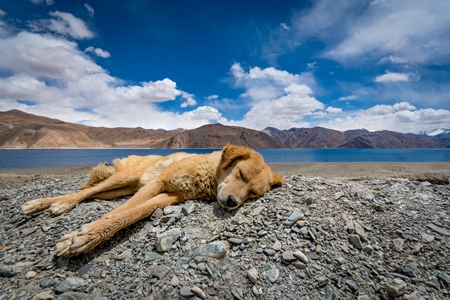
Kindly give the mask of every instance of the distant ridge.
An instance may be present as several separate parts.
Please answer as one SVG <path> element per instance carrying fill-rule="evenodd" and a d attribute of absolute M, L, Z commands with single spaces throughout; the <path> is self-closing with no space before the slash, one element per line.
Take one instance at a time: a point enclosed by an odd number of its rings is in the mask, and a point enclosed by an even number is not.
<path fill-rule="evenodd" d="M 387 148 L 395 148 L 399 149 L 406 148 L 446 148 L 450 147 L 450 138 L 443 136 L 442 138 L 424 135 L 406 134 L 389 131 L 382 131 L 370 132 L 364 129 L 343 131 L 345 132 L 320 127 L 308 128 L 293 128 L 285 130 L 280 130 L 268 127 L 263 131 L 270 133 L 272 137 L 292 148 L 362 148 L 366 149 Z"/>
<path fill-rule="evenodd" d="M 91 127 L 26 113 L 19 110 L 12 110 L 5 112 L 0 112 L 0 148 L 14 148 L 18 149 L 29 148 L 176 148 L 222 148 L 227 142 L 252 148 L 399 148 L 450 148 L 450 129 L 440 129 L 433 131 L 434 136 L 423 134 L 406 134 L 390 131 L 382 131 L 370 132 L 364 129 L 340 131 L 320 127 L 308 128 L 294 128 L 282 130 L 272 127 L 268 127 L 262 131 L 254 130 L 236 126 L 228 126 L 220 124 L 208 124 L 192 130 L 179 129 L 173 130 L 117 127 L 119 128 Z"/>
<path fill-rule="evenodd" d="M 193 130 L 178 129 L 174 130 L 134 128 L 118 128 L 90 127 L 26 113 L 19 110 L 12 110 L 5 112 L 0 112 L 0 148 L 115 148 L 220 148 L 229 143 L 255 148 L 281 148 L 286 146 L 263 132 L 234 126 L 225 126 L 220 124 L 206 125 Z"/>

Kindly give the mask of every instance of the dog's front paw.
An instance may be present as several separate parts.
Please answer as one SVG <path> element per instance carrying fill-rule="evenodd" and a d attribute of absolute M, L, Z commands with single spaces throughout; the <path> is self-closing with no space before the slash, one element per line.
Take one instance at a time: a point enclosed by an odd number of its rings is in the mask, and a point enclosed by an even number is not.
<path fill-rule="evenodd" d="M 64 257 L 71 257 L 79 255 L 83 253 L 88 252 L 94 248 L 107 238 L 105 238 L 96 230 L 94 226 L 88 226 L 92 224 L 89 224 L 82 226 L 80 230 L 72 232 L 63 236 L 60 241 L 56 245 L 56 255 Z"/>
<path fill-rule="evenodd" d="M 57 203 L 53 203 L 50 207 L 50 210 L 53 215 L 57 216 L 67 212 L 73 209 L 73 207 L 77 204 L 73 204 L 69 202 L 55 202 Z"/>
<path fill-rule="evenodd" d="M 50 203 L 47 202 L 46 199 L 35 199 L 37 200 L 33 200 L 29 201 L 21 206 L 20 213 L 24 215 L 30 215 L 35 214 L 44 210 L 50 207 Z"/>

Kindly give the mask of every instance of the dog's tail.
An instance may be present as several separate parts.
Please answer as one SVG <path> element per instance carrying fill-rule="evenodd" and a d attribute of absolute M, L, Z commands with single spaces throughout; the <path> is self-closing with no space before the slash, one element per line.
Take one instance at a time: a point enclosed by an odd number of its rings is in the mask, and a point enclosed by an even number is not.
<path fill-rule="evenodd" d="M 120 167 L 121 163 L 120 159 L 115 159 L 112 165 L 106 162 L 102 162 L 100 163 L 96 166 L 91 169 L 89 177 L 87 183 L 79 188 L 84 189 L 92 187 L 105 180 L 114 174 Z"/>

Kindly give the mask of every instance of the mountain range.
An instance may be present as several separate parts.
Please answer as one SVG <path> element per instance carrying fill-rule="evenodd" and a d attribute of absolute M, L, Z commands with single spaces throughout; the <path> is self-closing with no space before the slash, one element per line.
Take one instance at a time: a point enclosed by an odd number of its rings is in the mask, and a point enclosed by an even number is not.
<path fill-rule="evenodd" d="M 90 127 L 26 113 L 19 110 L 12 110 L 0 113 L 0 148 L 12 148 L 16 149 L 27 148 L 221 148 L 228 143 L 254 148 L 446 148 L 450 147 L 450 129 L 434 130 L 435 135 L 417 134 L 406 134 L 389 131 L 382 131 L 372 132 L 362 129 L 357 130 L 339 131 L 320 127 L 308 128 L 293 128 L 285 130 L 281 130 L 271 127 L 259 131 L 236 126 L 227 126 L 220 124 L 208 124 L 192 130 L 178 129 L 174 130 L 134 128 L 122 128 Z"/>

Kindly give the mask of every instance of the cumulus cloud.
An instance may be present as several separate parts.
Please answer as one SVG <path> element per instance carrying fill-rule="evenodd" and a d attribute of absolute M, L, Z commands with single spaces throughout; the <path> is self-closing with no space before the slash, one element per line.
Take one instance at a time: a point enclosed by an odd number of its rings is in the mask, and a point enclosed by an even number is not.
<path fill-rule="evenodd" d="M 335 118 L 326 122 L 319 123 L 316 125 L 341 130 L 345 130 L 365 128 L 371 131 L 388 130 L 408 133 L 417 133 L 421 131 L 427 131 L 437 128 L 450 128 L 450 110 L 428 108 L 422 109 L 418 109 L 407 102 L 403 102 L 392 105 L 377 105 L 365 110 L 360 110 L 352 113 L 346 112 L 344 117 Z"/>
<path fill-rule="evenodd" d="M 396 82 L 400 81 L 407 82 L 411 80 L 410 75 L 402 73 L 388 72 L 386 74 L 378 76 L 373 80 L 376 82 L 384 82 L 382 83 L 391 82 Z"/>
<path fill-rule="evenodd" d="M 374 2 L 370 5 L 362 8 L 359 15 L 355 15 L 354 25 L 343 27 L 345 37 L 326 53 L 328 57 L 342 61 L 365 55 L 376 55 L 384 57 L 388 54 L 396 54 L 391 58 L 401 57 L 401 61 L 408 61 L 421 64 L 441 64 L 449 62 L 450 46 L 450 40 L 447 35 L 450 22 L 446 12 L 450 10 L 450 2 L 435 0 L 425 2 L 418 0 L 413 1 L 389 1 L 390 5 L 380 2 Z M 330 10 L 327 14 L 334 13 Z M 351 6 L 355 8 L 356 4 Z"/>
<path fill-rule="evenodd" d="M 110 75 L 107 71 L 97 64 L 73 42 L 60 35 L 43 34 L 35 32 L 19 31 L 18 33 L 0 39 L 0 52 L 3 58 L 0 63 L 0 111 L 18 109 L 35 114 L 88 125 L 114 127 L 118 126 L 174 129 L 181 127 L 190 129 L 221 119 L 221 113 L 213 107 L 204 106 L 182 113 L 172 112 L 161 110 L 155 103 L 185 99 L 186 106 L 195 105 L 194 95 L 177 89 L 176 83 L 168 78 L 160 80 L 143 82 L 139 84 L 126 84 L 120 79 Z M 88 48 L 86 52 L 93 51 L 97 54 L 103 54 L 107 52 L 98 48 Z"/>
<path fill-rule="evenodd" d="M 89 4 L 85 3 L 84 6 L 87 10 L 91 18 L 92 17 L 93 17 L 95 11 L 94 10 Z"/>
<path fill-rule="evenodd" d="M 78 18 L 73 15 L 69 13 L 63 12 L 55 11 L 48 14 L 54 18 L 48 19 L 44 19 L 26 22 L 33 32 L 50 31 L 64 36 L 69 37 L 76 39 L 89 39 L 94 37 L 94 33 L 89 29 L 87 25 L 82 19 Z"/>
<path fill-rule="evenodd" d="M 340 101 L 349 101 L 356 100 L 358 97 L 355 95 L 350 95 L 348 96 L 344 96 L 337 99 Z"/>
<path fill-rule="evenodd" d="M 98 56 L 103 58 L 107 58 L 111 56 L 109 52 L 104 50 L 100 48 L 96 48 L 92 46 L 88 46 L 90 47 L 86 48 L 84 52 L 87 53 L 87 52 L 92 53 Z"/>
<path fill-rule="evenodd" d="M 181 92 L 182 97 L 187 100 L 180 105 L 181 108 L 185 108 L 189 106 L 192 106 L 197 104 L 196 100 L 194 99 L 194 95 L 186 92 Z"/>
<path fill-rule="evenodd" d="M 250 68 L 247 72 L 240 64 L 236 63 L 232 66 L 230 71 L 233 77 L 236 87 L 244 88 L 245 92 L 240 97 L 247 100 L 251 107 L 242 120 L 228 122 L 231 124 L 258 129 L 262 129 L 267 126 L 271 126 L 283 129 L 295 126 L 303 126 L 309 123 L 302 119 L 317 110 L 321 110 L 325 108 L 324 104 L 310 96 L 313 90 L 306 83 L 312 83 L 313 79 L 310 74 L 293 74 L 283 70 L 279 70 L 272 67 L 262 69 L 258 67 Z"/>
<path fill-rule="evenodd" d="M 338 114 L 342 113 L 342 109 L 340 108 L 332 107 L 330 106 L 325 109 L 325 110 L 327 113 L 334 114 Z"/>

